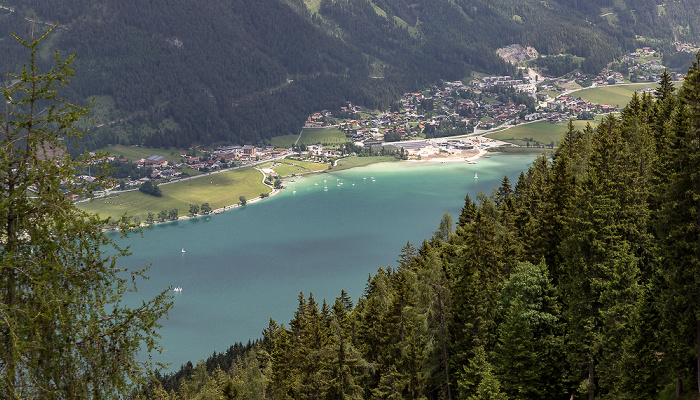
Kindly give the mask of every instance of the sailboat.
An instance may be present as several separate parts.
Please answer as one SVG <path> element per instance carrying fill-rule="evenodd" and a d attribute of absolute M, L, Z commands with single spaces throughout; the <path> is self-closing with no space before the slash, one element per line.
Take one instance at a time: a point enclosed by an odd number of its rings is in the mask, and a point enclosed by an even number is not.
<path fill-rule="evenodd" d="M 185 249 L 183 247 L 181 251 L 183 253 L 185 253 Z"/>
<path fill-rule="evenodd" d="M 478 179 L 478 173 L 475 173 L 475 174 L 474 178 L 477 179 Z"/>

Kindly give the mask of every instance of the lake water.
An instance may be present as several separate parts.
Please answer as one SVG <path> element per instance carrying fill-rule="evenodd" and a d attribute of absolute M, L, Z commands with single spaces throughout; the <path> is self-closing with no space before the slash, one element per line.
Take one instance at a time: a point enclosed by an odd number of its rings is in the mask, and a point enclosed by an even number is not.
<path fill-rule="evenodd" d="M 369 274 L 374 274 L 379 267 L 394 266 L 401 248 L 408 240 L 417 247 L 436 230 L 443 213 L 448 210 L 456 221 L 467 192 L 474 199 L 478 192 L 490 193 L 506 174 L 514 184 L 520 172 L 529 166 L 534 156 L 496 155 L 480 159 L 476 165 L 464 163 L 383 163 L 344 171 L 319 174 L 298 179 L 279 195 L 217 215 L 157 225 L 144 230 L 143 237 L 135 236 L 119 243 L 129 245 L 133 255 L 120 262 L 122 266 L 141 267 L 151 263 L 150 280 L 139 283 L 139 295 L 149 299 L 159 290 L 170 286 L 183 288 L 181 292 L 174 293 L 174 306 L 161 331 L 165 353 L 155 356 L 158 361 L 169 363 L 174 370 L 187 361 L 197 362 L 216 352 L 224 351 L 235 342 L 243 342 L 260 337 L 270 318 L 287 325 L 296 307 L 299 292 L 312 293 L 320 305 L 324 297 L 331 304 L 344 288 L 355 302 L 362 293 Z"/>

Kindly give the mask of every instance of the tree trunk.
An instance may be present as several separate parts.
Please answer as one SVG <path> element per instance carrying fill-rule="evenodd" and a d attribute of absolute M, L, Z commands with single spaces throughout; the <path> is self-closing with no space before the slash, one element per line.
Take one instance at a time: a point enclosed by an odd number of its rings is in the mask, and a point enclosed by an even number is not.
<path fill-rule="evenodd" d="M 589 394 L 588 396 L 589 400 L 595 400 L 595 391 L 594 370 L 594 363 L 591 359 L 589 362 L 588 374 Z"/>
<path fill-rule="evenodd" d="M 697 347 L 696 352 L 697 374 L 697 392 L 700 393 L 700 320 L 699 320 L 697 321 L 696 322 L 696 341 Z"/>
<path fill-rule="evenodd" d="M 443 356 L 445 365 L 445 369 L 448 399 L 452 400 L 451 391 L 449 372 L 448 354 L 447 351 L 445 331 L 445 325 L 443 313 L 442 309 L 442 305 L 441 294 L 438 288 L 434 286 L 436 290 L 438 298 L 438 303 L 440 319 L 441 330 L 442 338 Z"/>
<path fill-rule="evenodd" d="M 682 379 L 678 378 L 676 380 L 676 385 L 675 398 L 677 399 L 681 396 L 683 392 L 682 387 Z"/>

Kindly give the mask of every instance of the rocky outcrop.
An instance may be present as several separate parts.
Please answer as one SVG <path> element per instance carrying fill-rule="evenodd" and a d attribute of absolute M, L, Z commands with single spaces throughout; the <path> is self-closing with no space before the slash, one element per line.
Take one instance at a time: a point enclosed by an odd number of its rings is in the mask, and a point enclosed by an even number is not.
<path fill-rule="evenodd" d="M 524 47 L 519 44 L 514 44 L 497 50 L 497 54 L 507 62 L 514 64 L 520 62 L 529 60 L 537 58 L 539 54 L 535 48 L 530 46 Z"/>

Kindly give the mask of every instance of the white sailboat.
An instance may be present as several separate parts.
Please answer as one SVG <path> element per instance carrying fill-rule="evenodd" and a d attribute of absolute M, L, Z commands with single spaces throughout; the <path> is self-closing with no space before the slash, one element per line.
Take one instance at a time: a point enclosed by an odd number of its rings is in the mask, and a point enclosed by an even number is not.
<path fill-rule="evenodd" d="M 186 252 L 184 248 L 182 248 L 181 252 L 184 253 Z"/>
<path fill-rule="evenodd" d="M 478 179 L 478 173 L 475 173 L 475 174 L 474 178 L 477 179 Z"/>

